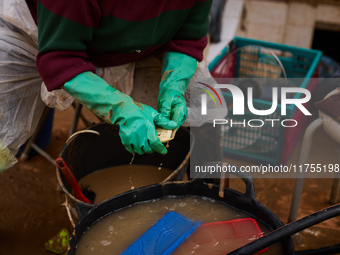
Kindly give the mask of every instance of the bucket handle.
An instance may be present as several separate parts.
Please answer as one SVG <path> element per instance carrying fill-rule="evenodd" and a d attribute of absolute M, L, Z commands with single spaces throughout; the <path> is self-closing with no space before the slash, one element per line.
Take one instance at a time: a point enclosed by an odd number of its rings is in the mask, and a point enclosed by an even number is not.
<path fill-rule="evenodd" d="M 246 172 L 242 172 L 239 167 L 236 167 L 237 171 L 238 172 L 232 173 L 230 173 L 240 178 L 244 181 L 246 188 L 246 190 L 245 195 L 249 197 L 253 200 L 256 200 L 255 193 L 255 189 L 253 177 L 248 173 Z"/>
<path fill-rule="evenodd" d="M 234 170 L 236 167 L 236 171 L 231 172 L 225 172 L 234 175 L 242 179 L 245 184 L 246 188 L 244 195 L 252 200 L 256 200 L 255 193 L 255 189 L 254 182 L 252 177 L 249 173 L 241 171 L 240 167 L 234 166 L 233 168 Z M 201 176 L 204 178 L 194 178 L 193 183 L 202 183 L 206 184 L 205 179 L 211 179 L 211 176 L 210 178 L 209 173 L 205 173 L 205 176 Z M 225 164 L 225 162 L 219 161 L 215 161 L 205 164 L 205 166 L 214 165 L 221 165 Z M 214 178 L 215 180 L 217 179 L 215 178 Z"/>
<path fill-rule="evenodd" d="M 70 207 L 68 201 L 66 194 L 65 195 L 65 202 L 62 204 L 61 205 L 65 207 L 68 217 L 73 228 L 75 228 L 75 223 L 73 222 L 75 222 L 73 218 L 69 207 Z"/>

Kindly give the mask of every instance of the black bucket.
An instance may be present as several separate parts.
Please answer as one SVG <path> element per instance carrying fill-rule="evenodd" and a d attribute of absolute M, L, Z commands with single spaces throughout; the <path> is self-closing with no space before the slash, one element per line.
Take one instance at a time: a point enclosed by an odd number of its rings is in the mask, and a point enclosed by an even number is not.
<path fill-rule="evenodd" d="M 96 124 L 85 130 L 96 131 L 101 135 L 90 133 L 80 133 L 70 140 L 63 148 L 59 156 L 63 158 L 68 165 L 78 181 L 85 176 L 97 170 L 115 166 L 130 164 L 132 158 L 132 154 L 128 152 L 122 144 L 120 139 L 118 127 L 104 123 Z M 158 153 L 141 155 L 136 154 L 132 164 L 138 165 L 161 166 L 174 171 L 161 183 L 169 181 L 180 181 L 184 179 L 189 162 L 190 153 L 194 143 L 194 137 L 188 129 L 184 128 L 180 128 L 176 133 L 175 138 L 170 142 L 170 146 L 166 155 L 162 155 Z M 67 208 L 71 213 L 76 222 L 96 205 L 86 203 L 79 200 L 72 194 L 72 188 L 63 175 L 57 166 L 56 174 L 59 183 L 66 195 L 66 204 Z"/>
<path fill-rule="evenodd" d="M 151 185 L 134 190 L 126 192 L 103 202 L 91 210 L 78 222 L 73 231 L 69 243 L 69 248 L 68 255 L 74 255 L 76 250 L 77 245 L 84 232 L 95 222 L 99 219 L 115 211 L 137 203 L 161 198 L 169 196 L 195 196 L 211 198 L 237 210 L 246 213 L 269 228 L 269 230 L 274 230 L 284 225 L 276 215 L 256 200 L 254 190 L 254 185 L 252 177 L 246 173 L 232 173 L 244 180 L 246 187 L 245 195 L 239 192 L 229 188 L 225 188 L 224 198 L 219 197 L 219 185 L 208 183 L 202 179 L 195 179 L 189 182 L 172 182 L 168 183 Z M 282 248 L 283 254 L 287 255 L 294 254 L 294 248 L 293 243 L 290 237 L 286 237 L 279 241 Z"/>

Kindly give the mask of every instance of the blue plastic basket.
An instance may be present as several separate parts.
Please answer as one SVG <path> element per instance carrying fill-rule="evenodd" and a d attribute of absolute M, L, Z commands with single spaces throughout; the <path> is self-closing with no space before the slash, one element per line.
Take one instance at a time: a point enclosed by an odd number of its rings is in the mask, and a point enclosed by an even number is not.
<path fill-rule="evenodd" d="M 311 82 L 310 78 L 317 77 L 317 68 L 322 56 L 322 51 L 300 48 L 286 45 L 239 37 L 235 37 L 229 47 L 225 47 L 221 52 L 209 65 L 209 70 L 214 78 L 223 78 L 227 77 L 244 78 L 278 78 L 282 77 L 293 78 L 299 78 L 300 84 L 290 84 L 290 86 L 296 86 L 302 88 L 307 88 L 311 93 L 317 83 Z M 286 105 L 287 116 L 281 117 L 281 105 L 279 104 L 276 111 L 272 115 L 266 116 L 260 116 L 247 112 L 243 116 L 237 115 L 233 115 L 233 109 L 230 107 L 227 118 L 229 124 L 232 119 L 235 122 L 253 119 L 260 119 L 264 121 L 265 125 L 260 128 L 252 128 L 248 126 L 242 127 L 224 128 L 224 152 L 228 155 L 254 162 L 279 164 L 287 161 L 298 139 L 307 118 L 297 109 L 295 105 Z M 265 70 L 260 70 L 262 65 L 258 65 L 261 54 L 268 54 L 263 52 L 263 48 L 275 54 L 283 68 L 284 72 L 277 70 L 277 65 Z M 264 119 L 295 119 L 299 124 L 293 128 L 285 128 L 277 122 L 272 128 L 272 123 L 266 123 Z M 256 109 L 270 109 L 272 102 L 259 99 L 254 99 L 253 104 Z M 232 95 L 226 92 L 222 92 L 229 108 L 232 104 Z M 293 98 L 300 98 L 302 93 L 296 93 Z M 269 63 L 264 63 L 268 68 Z M 246 46 L 256 46 L 253 48 Z M 304 106 L 308 107 L 308 103 Z"/>

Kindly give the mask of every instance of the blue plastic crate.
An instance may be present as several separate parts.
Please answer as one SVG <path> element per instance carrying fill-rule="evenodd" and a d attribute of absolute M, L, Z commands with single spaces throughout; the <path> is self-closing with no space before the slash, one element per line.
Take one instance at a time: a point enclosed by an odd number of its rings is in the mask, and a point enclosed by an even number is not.
<path fill-rule="evenodd" d="M 310 83 L 310 78 L 317 76 L 317 68 L 322 56 L 322 52 L 317 50 L 305 49 L 292 46 L 239 37 L 235 37 L 229 47 L 225 47 L 221 52 L 209 65 L 209 70 L 214 78 L 234 77 L 237 78 L 302 78 L 300 84 L 289 84 L 296 87 L 305 88 L 312 92 L 316 84 Z M 228 155 L 238 158 L 247 159 L 254 162 L 262 162 L 278 164 L 286 162 L 297 141 L 306 120 L 306 116 L 296 109 L 296 105 L 286 105 L 287 115 L 285 119 L 290 118 L 298 120 L 298 125 L 293 128 L 285 128 L 278 124 L 273 127 L 266 125 L 256 129 L 248 127 L 228 128 L 224 128 L 224 152 Z M 242 116 L 232 114 L 232 108 L 229 109 L 227 120 L 240 121 L 246 119 L 284 119 L 280 114 L 282 105 L 278 104 L 277 110 L 270 116 L 259 116 L 248 113 Z M 277 65 L 262 71 L 261 66 L 271 64 L 267 63 L 258 64 L 261 55 L 273 52 L 278 59 L 277 63 L 283 66 L 284 71 L 278 70 Z M 270 109 L 272 102 L 254 98 L 253 102 L 255 109 Z M 223 92 L 226 101 L 229 107 L 232 103 L 232 94 Z M 296 93 L 293 98 L 300 98 L 302 93 Z"/>

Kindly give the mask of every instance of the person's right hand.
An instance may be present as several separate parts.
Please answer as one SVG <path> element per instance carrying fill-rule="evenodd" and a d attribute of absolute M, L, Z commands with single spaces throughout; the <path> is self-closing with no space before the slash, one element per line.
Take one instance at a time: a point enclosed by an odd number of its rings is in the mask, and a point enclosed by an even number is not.
<path fill-rule="evenodd" d="M 165 155 L 167 151 L 166 147 L 162 144 L 155 129 L 155 125 L 159 126 L 166 129 L 174 129 L 177 127 L 177 123 L 173 121 L 170 121 L 151 107 L 147 105 L 139 103 L 133 101 L 131 104 L 125 105 L 120 118 L 119 119 L 118 124 L 120 128 L 119 134 L 121 138 L 122 143 L 129 152 L 133 153 L 135 152 L 139 154 L 150 153 L 155 151 L 161 154 Z"/>
<path fill-rule="evenodd" d="M 163 155 L 167 153 L 167 149 L 160 141 L 154 126 L 157 125 L 166 129 L 176 129 L 177 123 L 169 120 L 156 111 L 152 107 L 133 101 L 132 98 L 122 93 L 110 86 L 102 79 L 91 72 L 84 72 L 64 84 L 64 89 L 83 105 L 109 124 L 118 124 L 120 129 L 119 133 L 122 143 L 129 152 L 141 154 L 148 153 L 157 152 Z"/>

